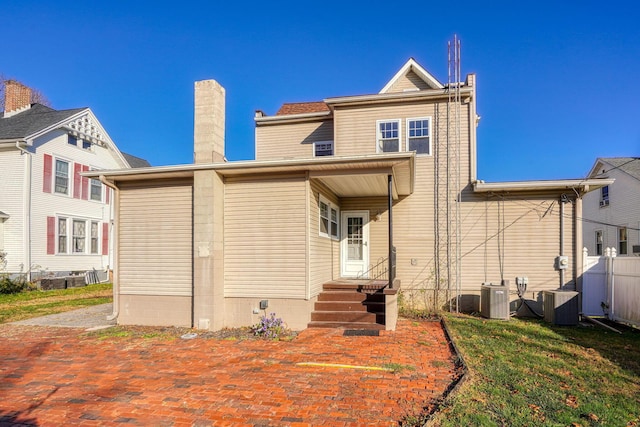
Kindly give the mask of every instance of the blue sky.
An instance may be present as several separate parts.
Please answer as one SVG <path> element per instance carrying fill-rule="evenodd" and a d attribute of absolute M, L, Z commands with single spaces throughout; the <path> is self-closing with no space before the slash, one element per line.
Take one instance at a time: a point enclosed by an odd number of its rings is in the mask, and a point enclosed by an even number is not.
<path fill-rule="evenodd" d="M 274 115 L 281 103 L 322 100 L 327 97 L 377 93 L 411 56 L 440 80 L 447 81 L 447 42 L 456 33 L 462 42 L 462 74 L 477 73 L 478 86 L 478 112 L 482 117 L 478 131 L 478 175 L 486 181 L 574 178 L 584 177 L 597 157 L 640 156 L 640 9 L 637 2 L 554 1 L 520 2 L 451 2 L 303 2 L 125 1 L 97 2 L 0 0 L 3 42 L 0 57 L 0 73 L 43 91 L 56 109 L 90 106 L 120 149 L 147 159 L 154 165 L 191 164 L 193 156 L 193 81 L 214 78 L 227 89 L 226 153 L 229 160 L 252 159 L 254 151 L 253 113 L 257 108 Z"/>

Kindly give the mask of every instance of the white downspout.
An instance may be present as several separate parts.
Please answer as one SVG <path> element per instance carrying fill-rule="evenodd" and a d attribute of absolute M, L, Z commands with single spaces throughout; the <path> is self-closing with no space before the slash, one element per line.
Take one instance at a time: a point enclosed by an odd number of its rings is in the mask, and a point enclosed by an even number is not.
<path fill-rule="evenodd" d="M 100 175 L 99 180 L 105 185 L 114 190 L 113 200 L 114 206 L 113 231 L 113 285 L 112 283 L 113 291 L 113 311 L 111 315 L 107 316 L 107 320 L 113 320 L 117 318 L 119 314 L 119 276 L 118 272 L 119 268 L 118 255 L 118 238 L 119 234 L 117 231 L 117 225 L 118 223 L 117 218 L 119 210 L 119 189 L 113 182 L 106 179 L 104 175 Z"/>
<path fill-rule="evenodd" d="M 24 241 L 23 246 L 25 266 L 28 280 L 31 281 L 31 216 L 32 170 L 32 158 L 31 153 L 23 146 L 26 145 L 26 141 L 22 140 L 18 140 L 15 144 L 16 148 L 21 151 L 22 154 L 27 156 L 25 159 L 25 171 L 24 173 L 25 183 L 23 187 L 23 208 L 24 210 L 23 217 L 24 231 L 23 229 Z"/>

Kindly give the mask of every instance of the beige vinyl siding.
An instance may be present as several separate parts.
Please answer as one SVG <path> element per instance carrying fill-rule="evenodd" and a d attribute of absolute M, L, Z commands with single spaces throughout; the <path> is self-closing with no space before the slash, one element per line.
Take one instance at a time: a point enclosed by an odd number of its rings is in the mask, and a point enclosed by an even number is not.
<path fill-rule="evenodd" d="M 405 151 L 406 147 L 407 127 L 407 119 L 427 117 L 431 117 L 431 154 L 436 153 L 438 143 L 445 148 L 447 144 L 447 125 L 446 118 L 447 106 L 446 102 L 425 104 L 413 103 L 394 104 L 356 108 L 336 108 L 334 113 L 335 121 L 335 154 L 341 156 L 375 154 L 376 150 L 377 127 L 376 122 L 380 120 L 400 120 L 400 141 L 401 151 Z M 458 152 L 460 166 L 459 171 L 463 185 L 469 181 L 469 137 L 468 104 L 462 104 L 460 108 L 460 125 L 459 130 L 460 144 Z M 416 181 L 416 187 L 422 185 L 420 181 Z M 419 155 L 418 158 L 434 156 Z"/>
<path fill-rule="evenodd" d="M 307 295 L 307 242 L 306 238 L 307 220 L 306 182 L 304 176 L 297 177 L 267 177 L 246 179 L 238 178 L 227 178 L 225 183 L 224 228 L 225 249 L 224 253 L 225 297 L 297 298 L 305 299 Z"/>
<path fill-rule="evenodd" d="M 538 292 L 560 288 L 560 276 L 554 265 L 555 259 L 560 253 L 560 212 L 558 196 L 512 195 L 503 197 L 495 196 L 473 195 L 463 202 L 462 217 L 462 292 L 478 292 L 482 282 L 500 283 L 501 277 L 511 281 L 512 287 L 515 291 L 515 277 L 527 276 L 529 281 L 528 292 Z M 569 267 L 566 271 L 564 286 L 574 287 L 574 219 L 573 204 L 567 203 L 564 207 L 564 254 L 569 256 Z M 527 298 L 536 299 L 531 293 Z"/>
<path fill-rule="evenodd" d="M 387 93 L 400 92 L 420 90 L 432 89 L 426 82 L 412 71 L 398 79 L 394 85 L 387 91 Z"/>
<path fill-rule="evenodd" d="M 326 120 L 324 121 L 318 121 L 298 123 L 259 125 L 256 128 L 256 160 L 264 160 L 294 158 L 310 158 L 314 156 L 314 142 L 327 141 L 333 141 L 333 120 Z"/>
<path fill-rule="evenodd" d="M 119 251 L 119 272 L 120 294 L 191 296 L 192 290 L 192 184 L 168 184 L 163 185 L 143 186 L 123 186 L 120 191 L 120 210 L 118 219 Z"/>
<path fill-rule="evenodd" d="M 319 294 L 322 290 L 323 283 L 338 277 L 340 273 L 340 261 L 339 257 L 340 249 L 339 240 L 333 239 L 328 237 L 320 236 L 319 231 L 319 199 L 321 195 L 335 207 L 342 209 L 336 196 L 323 185 L 316 180 L 310 180 L 311 194 L 309 208 L 309 240 L 310 244 L 309 255 L 310 281 L 310 296 L 313 297 Z"/>
<path fill-rule="evenodd" d="M 416 178 L 414 193 L 404 198 L 394 201 L 393 219 L 394 233 L 394 245 L 397 249 L 397 278 L 401 280 L 401 287 L 406 288 L 422 287 L 429 284 L 428 282 L 433 277 L 434 259 L 434 179 L 433 172 L 434 156 L 421 156 L 416 158 Z"/>
<path fill-rule="evenodd" d="M 383 197 L 377 197 L 373 198 L 342 198 L 342 211 L 354 211 L 363 210 L 369 212 L 369 243 L 368 247 L 369 253 L 369 265 L 366 269 L 371 270 L 376 264 L 380 264 L 384 259 L 388 257 L 388 212 L 387 199 Z M 379 265 L 384 269 L 386 266 L 386 262 Z M 375 219 L 378 213 L 380 213 L 380 220 Z M 371 274 L 375 275 L 375 272 Z"/>

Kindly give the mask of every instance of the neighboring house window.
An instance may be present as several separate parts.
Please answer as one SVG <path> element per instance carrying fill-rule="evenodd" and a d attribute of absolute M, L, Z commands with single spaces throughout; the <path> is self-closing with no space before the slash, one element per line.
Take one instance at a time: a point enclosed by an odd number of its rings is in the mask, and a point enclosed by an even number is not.
<path fill-rule="evenodd" d="M 600 204 L 601 207 L 608 206 L 609 204 L 609 186 L 607 185 L 608 186 L 601 187 L 601 191 Z"/>
<path fill-rule="evenodd" d="M 388 152 L 396 152 L 400 151 L 400 120 L 389 120 L 385 121 L 377 121 L 377 153 Z"/>
<path fill-rule="evenodd" d="M 595 239 L 596 255 L 601 256 L 603 253 L 603 234 L 602 230 L 596 230 L 595 233 Z"/>
<path fill-rule="evenodd" d="M 99 231 L 99 223 L 92 220 L 91 225 L 91 239 L 90 250 L 91 254 L 98 254 L 99 236 L 98 237 Z"/>
<path fill-rule="evenodd" d="M 62 194 L 69 194 L 69 162 L 60 159 L 56 159 L 55 164 L 55 192 Z"/>
<path fill-rule="evenodd" d="M 81 147 L 86 150 L 88 150 L 91 148 L 91 144 L 89 141 L 85 140 L 84 139 L 80 140 L 76 137 L 72 135 L 68 135 L 68 144 L 78 147 L 79 145 L 79 141 L 81 141 Z"/>
<path fill-rule="evenodd" d="M 86 222 L 81 220 L 77 220 L 73 219 L 73 253 L 84 253 L 85 251 L 86 225 Z"/>
<path fill-rule="evenodd" d="M 314 156 L 317 157 L 328 156 L 332 156 L 334 155 L 333 148 L 333 141 L 327 141 L 323 142 L 315 142 L 314 145 Z"/>
<path fill-rule="evenodd" d="M 618 229 L 619 241 L 618 255 L 627 255 L 627 229 L 626 227 L 622 227 Z"/>
<path fill-rule="evenodd" d="M 91 187 L 90 196 L 91 200 L 98 201 L 102 201 L 102 184 L 99 180 L 95 179 L 90 179 L 90 183 Z"/>
<path fill-rule="evenodd" d="M 319 234 L 325 237 L 329 237 L 337 239 L 339 231 L 338 220 L 339 216 L 337 207 L 330 205 L 332 204 L 321 197 L 319 203 Z"/>
<path fill-rule="evenodd" d="M 67 253 L 67 218 L 58 218 L 58 253 Z"/>
<path fill-rule="evenodd" d="M 418 118 L 416 119 L 407 119 L 407 151 L 414 151 L 418 154 L 431 154 L 430 123 L 430 118 Z"/>

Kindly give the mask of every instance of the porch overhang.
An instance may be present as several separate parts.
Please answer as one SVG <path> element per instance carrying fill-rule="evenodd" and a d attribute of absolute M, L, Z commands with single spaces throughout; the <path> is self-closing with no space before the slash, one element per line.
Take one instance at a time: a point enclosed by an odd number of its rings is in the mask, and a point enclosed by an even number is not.
<path fill-rule="evenodd" d="M 579 196 L 607 185 L 611 185 L 614 181 L 613 179 L 599 179 L 554 180 L 544 181 L 495 182 L 496 183 L 486 183 L 482 181 L 478 181 L 473 184 L 474 193 L 490 193 L 519 192 L 561 192 L 569 190 L 575 191 Z"/>
<path fill-rule="evenodd" d="M 331 156 L 308 159 L 295 159 L 256 161 L 245 161 L 142 168 L 136 169 L 88 171 L 81 175 L 93 178 L 103 176 L 110 181 L 115 182 L 161 179 L 172 179 L 193 177 L 193 173 L 197 171 L 212 170 L 225 177 L 270 174 L 294 174 L 307 173 L 311 179 L 317 179 L 341 197 L 372 197 L 388 195 L 388 174 L 393 176 L 393 199 L 413 193 L 415 177 L 415 153 L 400 152 L 355 156 Z"/>

